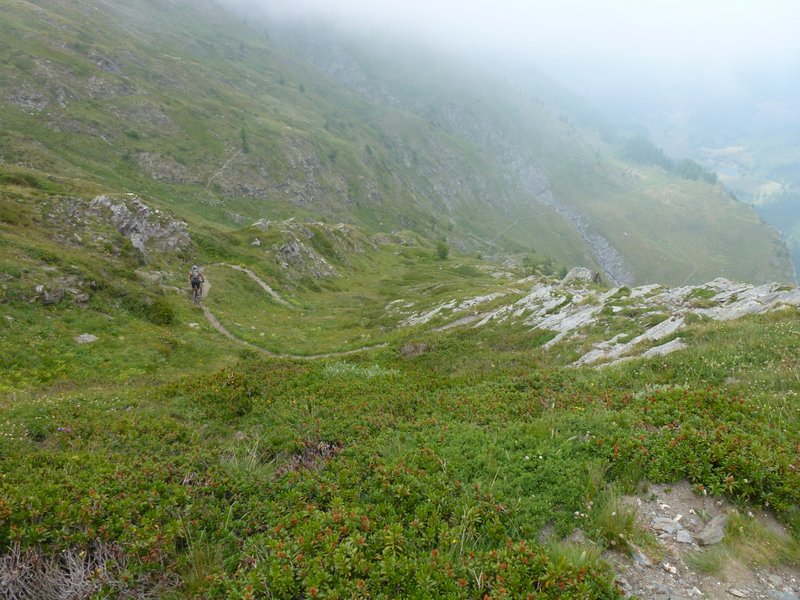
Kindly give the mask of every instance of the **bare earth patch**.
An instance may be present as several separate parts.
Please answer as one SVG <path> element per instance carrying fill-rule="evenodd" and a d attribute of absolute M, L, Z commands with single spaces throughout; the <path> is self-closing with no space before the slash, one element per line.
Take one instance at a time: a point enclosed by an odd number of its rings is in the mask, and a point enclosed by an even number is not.
<path fill-rule="evenodd" d="M 637 507 L 637 521 L 639 526 L 653 533 L 658 541 L 656 551 L 644 552 L 636 549 L 633 558 L 610 552 L 606 557 L 613 565 L 618 574 L 618 582 L 627 596 L 635 596 L 643 600 L 686 600 L 691 599 L 730 600 L 736 598 L 772 600 L 800 600 L 800 570 L 797 565 L 761 566 L 754 564 L 739 552 L 737 543 L 728 544 L 730 523 L 728 523 L 721 545 L 700 545 L 708 533 L 708 524 L 718 516 L 717 522 L 724 520 L 723 516 L 737 516 L 736 509 L 724 500 L 695 494 L 688 481 L 669 485 L 653 485 L 640 497 L 627 497 L 624 501 Z M 760 526 L 782 535 L 787 532 L 769 513 L 752 514 Z M 720 556 L 719 568 L 710 573 L 699 572 L 695 557 Z"/>
<path fill-rule="evenodd" d="M 276 469 L 275 476 L 280 477 L 289 472 L 304 470 L 319 470 L 327 461 L 332 459 L 344 449 L 340 444 L 321 441 L 317 442 L 306 440 L 304 449 L 294 454 L 282 465 Z"/>

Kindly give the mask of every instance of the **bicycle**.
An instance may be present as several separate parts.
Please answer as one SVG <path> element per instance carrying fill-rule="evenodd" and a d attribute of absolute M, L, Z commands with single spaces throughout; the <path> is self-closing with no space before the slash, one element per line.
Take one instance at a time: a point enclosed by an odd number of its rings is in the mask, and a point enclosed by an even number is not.
<path fill-rule="evenodd" d="M 195 305 L 199 305 L 202 297 L 202 286 L 193 286 L 192 291 L 192 298 Z"/>

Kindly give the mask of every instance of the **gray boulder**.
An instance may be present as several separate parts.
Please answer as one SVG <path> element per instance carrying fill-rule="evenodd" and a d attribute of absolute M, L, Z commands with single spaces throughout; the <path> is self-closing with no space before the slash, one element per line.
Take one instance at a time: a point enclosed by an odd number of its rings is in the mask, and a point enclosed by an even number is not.
<path fill-rule="evenodd" d="M 728 521 L 728 514 L 721 514 L 713 518 L 704 528 L 697 537 L 698 543 L 702 546 L 707 546 L 716 544 L 722 541 L 724 535 L 724 531 Z"/>
<path fill-rule="evenodd" d="M 562 283 L 578 282 L 593 283 L 600 283 L 601 279 L 600 274 L 590 269 L 583 267 L 573 267 L 562 280 Z"/>

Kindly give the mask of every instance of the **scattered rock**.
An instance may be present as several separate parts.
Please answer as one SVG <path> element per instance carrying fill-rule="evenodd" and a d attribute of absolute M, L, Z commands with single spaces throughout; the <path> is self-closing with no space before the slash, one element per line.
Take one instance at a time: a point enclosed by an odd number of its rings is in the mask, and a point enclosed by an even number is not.
<path fill-rule="evenodd" d="M 725 527 L 728 521 L 728 514 L 721 514 L 713 518 L 704 528 L 697 537 L 698 543 L 703 546 L 713 545 L 721 542 L 724 536 Z"/>
<path fill-rule="evenodd" d="M 745 598 L 749 596 L 749 592 L 742 590 L 737 589 L 739 588 L 730 588 L 728 591 L 729 594 L 735 597 L 741 598 Z"/>
<path fill-rule="evenodd" d="M 791 591 L 783 590 L 782 591 L 776 590 L 769 590 L 768 593 L 769 597 L 774 600 L 799 600 L 798 595 Z"/>
<path fill-rule="evenodd" d="M 656 529 L 665 533 L 672 534 L 678 529 L 678 525 L 670 518 L 666 517 L 657 517 L 652 521 L 651 526 Z"/>
<path fill-rule="evenodd" d="M 693 539 L 691 535 L 687 530 L 683 529 L 679 529 L 676 534 L 676 539 L 679 543 L 688 544 L 693 544 Z"/>
<path fill-rule="evenodd" d="M 45 290 L 41 298 L 41 303 L 44 305 L 53 305 L 59 303 L 63 299 L 66 294 L 64 289 L 59 288 L 52 291 Z"/>
<path fill-rule="evenodd" d="M 523 323 L 533 329 L 549 331 L 555 334 L 543 347 L 548 348 L 565 340 L 580 338 L 585 329 L 602 325 L 606 315 L 623 314 L 620 308 L 631 312 L 633 322 L 639 321 L 640 332 L 625 343 L 619 333 L 584 350 L 572 366 L 591 365 L 602 367 L 633 358 L 662 356 L 684 349 L 687 343 L 678 338 L 654 346 L 655 342 L 668 338 L 684 328 L 690 315 L 722 321 L 783 308 L 795 310 L 800 306 L 800 289 L 775 283 L 758 286 L 736 283 L 720 278 L 699 286 L 664 288 L 658 285 L 641 286 L 628 291 L 624 288 L 614 288 L 604 291 L 586 286 L 581 277 L 588 276 L 584 271 L 577 271 L 574 277 L 567 276 L 560 283 L 526 279 L 516 281 L 517 286 L 536 281 L 527 294 L 511 303 L 501 305 L 475 318 L 465 318 L 464 313 L 473 312 L 477 304 L 496 300 L 503 296 L 493 294 L 465 300 L 450 299 L 437 305 L 414 310 L 409 307 L 393 306 L 393 311 L 409 315 L 400 322 L 400 326 L 424 325 L 434 319 L 447 319 L 440 330 L 461 326 L 481 327 L 489 323 L 511 320 Z M 697 303 L 698 291 L 716 293 L 701 306 Z M 508 290 L 508 296 L 516 292 Z"/>
<path fill-rule="evenodd" d="M 419 356 L 429 351 L 429 345 L 425 343 L 408 343 L 401 347 L 399 351 L 400 355 L 406 358 L 410 358 L 414 357 Z"/>
<path fill-rule="evenodd" d="M 649 558 L 639 547 L 634 544 L 630 543 L 629 546 L 630 553 L 632 558 L 636 564 L 641 566 L 648 567 L 652 566 L 652 562 Z"/>
<path fill-rule="evenodd" d="M 333 458 L 341 452 L 343 448 L 339 443 L 319 442 L 315 442 L 308 440 L 302 450 L 294 454 L 282 465 L 275 470 L 275 477 L 278 478 L 291 471 L 298 471 L 302 469 L 315 470 L 321 469 L 325 462 Z"/>
<path fill-rule="evenodd" d="M 256 237 L 251 243 L 250 245 L 253 246 L 257 247 L 261 246 L 261 242 L 260 238 Z"/>
<path fill-rule="evenodd" d="M 562 283 L 578 282 L 593 283 L 600 283 L 601 279 L 600 274 L 590 269 L 583 267 L 573 267 L 562 280 Z"/>
<path fill-rule="evenodd" d="M 98 340 L 99 338 L 92 334 L 85 333 L 77 336 L 73 339 L 79 344 L 92 343 Z"/>

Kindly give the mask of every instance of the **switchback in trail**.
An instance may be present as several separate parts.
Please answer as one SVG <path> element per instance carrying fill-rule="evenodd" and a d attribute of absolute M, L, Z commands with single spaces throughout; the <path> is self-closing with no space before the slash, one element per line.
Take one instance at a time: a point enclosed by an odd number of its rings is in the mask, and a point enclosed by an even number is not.
<path fill-rule="evenodd" d="M 276 353 L 236 337 L 227 330 L 207 307 L 203 306 L 204 316 L 211 326 L 222 335 L 230 340 L 273 358 L 308 360 L 313 360 L 347 356 L 382 348 L 388 345 L 385 343 L 372 345 L 352 350 L 335 352 L 306 355 L 283 353 Z M 268 294 L 278 303 L 289 308 L 291 304 L 284 299 L 255 273 L 247 268 L 226 263 L 215 263 L 210 266 L 223 266 L 244 273 L 252 279 Z M 203 300 L 207 297 L 211 286 L 207 278 L 203 286 Z"/>

